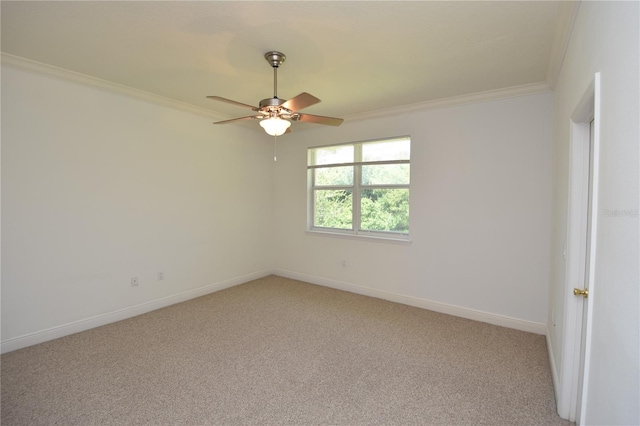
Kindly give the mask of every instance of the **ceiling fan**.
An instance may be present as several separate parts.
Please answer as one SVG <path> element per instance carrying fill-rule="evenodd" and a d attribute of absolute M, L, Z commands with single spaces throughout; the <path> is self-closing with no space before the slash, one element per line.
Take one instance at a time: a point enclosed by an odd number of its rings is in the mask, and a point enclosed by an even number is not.
<path fill-rule="evenodd" d="M 253 115 L 216 122 L 213 124 L 225 124 L 238 121 L 259 119 L 261 125 L 269 135 L 278 136 L 290 131 L 291 121 L 298 121 L 326 125 L 339 126 L 344 120 L 339 118 L 327 117 L 301 113 L 298 111 L 320 102 L 320 99 L 308 93 L 304 92 L 288 100 L 281 99 L 277 97 L 277 69 L 285 61 L 286 57 L 283 53 L 275 51 L 266 52 L 264 57 L 273 68 L 274 72 L 274 97 L 260 100 L 258 108 L 253 106 L 218 96 L 207 96 L 207 98 L 231 104 L 250 109 L 257 113 Z"/>

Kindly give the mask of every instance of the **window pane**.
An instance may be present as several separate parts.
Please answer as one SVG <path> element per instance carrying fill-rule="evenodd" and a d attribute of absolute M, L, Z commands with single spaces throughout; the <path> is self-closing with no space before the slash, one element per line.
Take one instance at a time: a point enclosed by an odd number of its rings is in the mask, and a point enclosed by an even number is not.
<path fill-rule="evenodd" d="M 344 229 L 353 229 L 352 224 L 352 191 L 348 190 L 314 190 L 314 226 L 321 227 Z"/>
<path fill-rule="evenodd" d="M 314 181 L 316 186 L 332 186 L 340 185 L 338 186 L 353 185 L 353 166 L 347 166 L 345 167 L 331 167 L 314 169 L 315 177 Z"/>
<path fill-rule="evenodd" d="M 409 189 L 363 189 L 361 192 L 361 222 L 360 229 L 371 231 L 386 231 L 404 233 L 409 233 Z"/>
<path fill-rule="evenodd" d="M 310 165 L 324 165 L 333 164 L 350 163 L 354 162 L 354 145 L 347 145 L 345 146 L 339 146 L 311 149 L 312 154 L 309 159 Z"/>
<path fill-rule="evenodd" d="M 387 165 L 376 165 L 362 166 L 362 184 L 365 185 L 402 184 L 409 184 L 410 180 L 410 164 L 389 164 Z"/>
<path fill-rule="evenodd" d="M 362 144 L 362 161 L 367 162 L 373 161 L 396 160 L 410 160 L 410 138 L 404 138 L 388 141 L 373 142 Z"/>

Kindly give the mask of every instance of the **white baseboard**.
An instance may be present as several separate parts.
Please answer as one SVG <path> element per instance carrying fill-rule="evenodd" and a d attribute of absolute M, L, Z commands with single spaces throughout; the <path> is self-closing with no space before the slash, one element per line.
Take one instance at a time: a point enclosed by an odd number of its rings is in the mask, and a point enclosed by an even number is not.
<path fill-rule="evenodd" d="M 201 287 L 122 309 L 88 318 L 76 321 L 29 334 L 9 339 L 0 343 L 0 353 L 5 353 L 87 330 L 129 318 L 192 299 L 270 275 L 272 270 L 264 270 L 250 274 Z"/>
<path fill-rule="evenodd" d="M 209 285 L 111 312 L 80 320 L 10 339 L 0 342 L 0 353 L 5 353 L 87 330 L 129 318 L 241 284 L 273 274 L 285 277 L 363 295 L 469 319 L 543 335 L 546 335 L 546 326 L 542 324 L 432 301 L 361 286 L 281 269 L 270 269 L 261 271 Z M 557 376 L 554 363 L 552 369 L 555 387 L 557 384 Z M 550 342 L 547 335 L 548 348 Z"/>
<path fill-rule="evenodd" d="M 546 335 L 546 325 L 543 324 L 500 315 L 433 301 L 394 293 L 343 282 L 281 269 L 273 269 L 271 273 L 284 277 L 324 286 L 363 295 L 377 298 L 446 314 L 505 327 L 542 335 Z"/>

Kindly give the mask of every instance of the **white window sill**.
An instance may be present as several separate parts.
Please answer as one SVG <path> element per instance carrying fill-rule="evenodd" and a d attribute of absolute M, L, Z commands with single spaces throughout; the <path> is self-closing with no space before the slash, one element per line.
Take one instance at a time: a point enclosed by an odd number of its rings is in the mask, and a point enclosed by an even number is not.
<path fill-rule="evenodd" d="M 338 238 L 371 242 L 375 242 L 402 245 L 411 245 L 412 241 L 407 238 L 397 238 L 368 235 L 357 235 L 353 234 L 318 230 L 307 230 L 305 234 L 312 236 L 321 237 Z"/>

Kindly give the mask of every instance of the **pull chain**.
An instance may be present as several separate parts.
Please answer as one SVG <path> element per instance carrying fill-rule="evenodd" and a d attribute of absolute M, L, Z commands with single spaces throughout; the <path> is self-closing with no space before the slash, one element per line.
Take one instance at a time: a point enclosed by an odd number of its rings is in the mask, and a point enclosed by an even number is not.
<path fill-rule="evenodd" d="M 277 136 L 274 135 L 274 162 L 277 162 Z"/>

